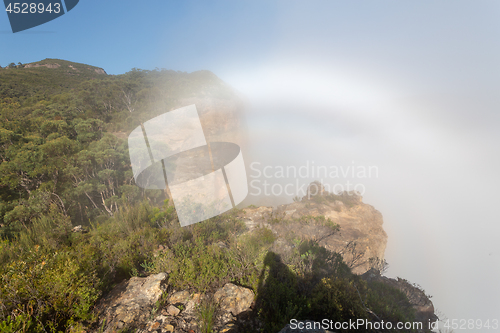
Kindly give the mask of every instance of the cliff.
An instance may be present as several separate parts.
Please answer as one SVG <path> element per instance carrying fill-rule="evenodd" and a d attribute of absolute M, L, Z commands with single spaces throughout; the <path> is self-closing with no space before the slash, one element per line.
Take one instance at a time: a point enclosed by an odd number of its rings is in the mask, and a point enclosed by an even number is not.
<path fill-rule="evenodd" d="M 361 274 L 370 269 L 370 259 L 383 261 L 387 240 L 387 235 L 382 227 L 383 223 L 382 214 L 372 206 L 362 202 L 362 197 L 355 192 L 336 195 L 326 192 L 319 183 L 313 182 L 308 189 L 308 194 L 299 201 L 289 204 L 279 206 L 275 209 L 269 207 L 247 208 L 243 209 L 241 216 L 249 228 L 264 226 L 271 228 L 285 246 L 293 245 L 289 240 L 295 238 L 313 240 L 330 251 L 342 254 L 344 260 L 355 274 Z"/>

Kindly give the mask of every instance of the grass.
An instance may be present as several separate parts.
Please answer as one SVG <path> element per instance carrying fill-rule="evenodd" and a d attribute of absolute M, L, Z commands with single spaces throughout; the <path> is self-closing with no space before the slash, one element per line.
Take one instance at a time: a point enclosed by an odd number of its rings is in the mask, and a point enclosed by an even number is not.
<path fill-rule="evenodd" d="M 196 313 L 199 321 L 200 329 L 201 333 L 210 333 L 214 332 L 214 327 L 217 314 L 219 307 L 217 303 L 211 295 L 202 295 L 200 304 L 196 307 Z"/>

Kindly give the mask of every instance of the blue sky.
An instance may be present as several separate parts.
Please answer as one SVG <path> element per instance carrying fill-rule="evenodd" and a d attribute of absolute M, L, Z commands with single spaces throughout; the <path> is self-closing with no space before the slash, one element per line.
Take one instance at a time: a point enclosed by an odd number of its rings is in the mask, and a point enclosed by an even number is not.
<path fill-rule="evenodd" d="M 51 22 L 24 32 L 12 34 L 6 14 L 0 16 L 0 66 L 14 62 L 28 63 L 48 58 L 58 58 L 102 67 L 110 74 L 122 74 L 133 68 L 152 69 L 156 67 L 185 71 L 210 70 L 237 89 L 249 101 L 248 118 L 250 134 L 257 149 L 247 157 L 264 165 L 301 165 L 313 160 L 319 165 L 378 165 L 380 178 L 363 180 L 366 187 L 365 201 L 382 212 L 389 239 L 386 253 L 391 276 L 401 276 L 421 285 L 433 296 L 434 306 L 451 319 L 495 319 L 500 312 L 500 257 L 498 213 L 500 160 L 498 156 L 500 116 L 500 64 L 500 4 L 496 1 L 292 1 L 169 1 L 151 0 L 146 2 L 118 1 L 82 1 L 69 13 Z"/>
<path fill-rule="evenodd" d="M 135 1 L 80 1 L 74 10 L 55 20 L 29 30 L 15 34 L 11 33 L 6 13 L 0 16 L 0 26 L 2 50 L 0 54 L 0 65 L 5 66 L 11 62 L 21 62 L 26 63 L 48 58 L 61 58 L 86 63 L 105 68 L 109 74 L 120 74 L 135 68 L 152 69 L 156 67 L 188 71 L 210 68 L 233 62 L 240 64 L 264 59 L 273 42 L 275 26 L 276 5 L 266 5 L 262 2 L 239 2 L 223 1 L 209 2 L 152 0 L 145 3 L 139 3 Z"/>

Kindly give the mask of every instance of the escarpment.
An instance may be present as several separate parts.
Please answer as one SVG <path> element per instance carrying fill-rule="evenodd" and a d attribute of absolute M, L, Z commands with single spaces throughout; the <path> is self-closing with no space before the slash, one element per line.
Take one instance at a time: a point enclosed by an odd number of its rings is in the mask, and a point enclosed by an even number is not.
<path fill-rule="evenodd" d="M 317 241 L 320 245 L 333 252 L 341 253 L 344 260 L 355 274 L 362 274 L 369 270 L 372 263 L 384 261 L 384 254 L 387 242 L 387 235 L 382 226 L 383 224 L 382 214 L 372 206 L 362 202 L 362 197 L 356 192 L 345 192 L 339 195 L 326 192 L 319 183 L 313 182 L 309 187 L 306 195 L 301 200 L 275 208 L 267 207 L 245 208 L 240 215 L 250 229 L 259 226 L 267 226 L 280 238 L 284 240 L 286 244 L 291 245 L 293 239 L 300 239 Z"/>

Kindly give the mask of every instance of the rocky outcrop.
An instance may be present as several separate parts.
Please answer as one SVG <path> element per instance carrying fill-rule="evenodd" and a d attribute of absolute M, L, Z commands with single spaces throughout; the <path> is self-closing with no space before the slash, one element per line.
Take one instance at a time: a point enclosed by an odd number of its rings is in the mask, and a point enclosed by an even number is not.
<path fill-rule="evenodd" d="M 213 96 L 207 97 L 198 96 L 189 98 L 182 99 L 179 104 L 180 106 L 195 104 L 199 114 L 204 133 L 208 142 L 231 142 L 239 145 L 243 150 L 247 143 L 247 139 L 246 126 L 243 111 L 244 106 L 239 98 L 235 96 L 231 96 L 231 98 L 218 98 Z"/>
<path fill-rule="evenodd" d="M 80 70 L 79 70 L 73 66 L 71 65 L 69 65 L 67 66 L 77 72 L 80 72 Z"/>
<path fill-rule="evenodd" d="M 387 235 L 382 227 L 383 223 L 382 215 L 373 207 L 362 202 L 362 198 L 359 194 L 345 192 L 339 195 L 333 195 L 324 190 L 321 184 L 317 185 L 312 183 L 307 190 L 307 194 L 302 200 L 275 208 L 265 207 L 246 208 L 242 210 L 240 216 L 250 230 L 260 226 L 264 226 L 270 228 L 284 245 L 293 246 L 285 240 L 294 238 L 315 240 L 322 246 L 331 251 L 341 253 L 345 261 L 355 274 L 362 274 L 370 269 L 370 258 L 377 258 L 383 261 L 387 240 Z M 339 231 L 335 231 L 334 224 L 339 226 Z"/>
<path fill-rule="evenodd" d="M 235 316 L 249 309 L 253 301 L 255 296 L 252 290 L 239 286 L 237 286 L 231 283 L 227 283 L 224 287 L 218 290 L 214 295 L 215 300 L 225 312 L 231 312 Z"/>
<path fill-rule="evenodd" d="M 94 70 L 97 74 L 106 75 L 107 75 L 107 74 L 104 69 L 100 68 L 94 68 Z M 88 68 L 91 70 L 92 70 L 92 68 Z"/>
<path fill-rule="evenodd" d="M 203 307 L 214 307 L 214 326 L 215 332 L 235 332 L 237 322 L 241 322 L 253 303 L 255 296 L 252 290 L 229 283 L 220 288 L 213 294 L 190 293 L 189 291 L 172 291 L 165 301 L 160 301 L 163 295 L 167 295 L 166 273 L 161 273 L 144 278 L 135 277 L 116 286 L 101 302 L 98 306 L 99 322 L 99 327 L 95 332 L 105 332 L 109 333 L 134 330 L 139 333 L 154 332 L 182 332 L 186 333 L 199 332 L 203 319 L 200 312 Z"/>
<path fill-rule="evenodd" d="M 55 68 L 59 68 L 61 65 L 57 63 L 44 64 L 32 63 L 33 64 L 28 64 L 24 65 L 24 68 L 43 67 L 54 69 Z"/>
<path fill-rule="evenodd" d="M 154 304 L 159 300 L 165 289 L 162 283 L 167 277 L 167 273 L 160 273 L 143 278 L 134 277 L 117 285 L 100 303 L 97 308 L 98 308 L 100 323 L 99 327 L 104 328 L 103 333 L 110 333 L 127 328 L 135 328 L 139 327 L 141 322 L 145 322 L 149 316 Z"/>
<path fill-rule="evenodd" d="M 47 64 L 33 63 L 27 64 L 22 67 L 26 68 L 31 68 L 44 67 L 48 68 L 53 69 L 61 67 L 60 63 L 55 62 L 53 63 L 45 63 Z M 95 68 L 87 67 L 88 70 L 94 71 L 98 74 L 104 75 L 108 75 L 107 74 L 104 69 L 100 68 Z M 72 70 L 76 72 L 81 72 L 79 69 L 72 65 L 68 65 L 68 67 Z"/>

